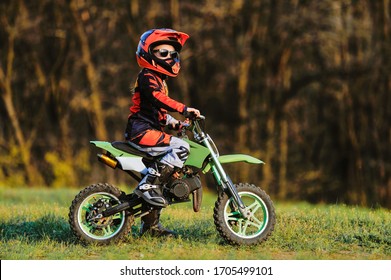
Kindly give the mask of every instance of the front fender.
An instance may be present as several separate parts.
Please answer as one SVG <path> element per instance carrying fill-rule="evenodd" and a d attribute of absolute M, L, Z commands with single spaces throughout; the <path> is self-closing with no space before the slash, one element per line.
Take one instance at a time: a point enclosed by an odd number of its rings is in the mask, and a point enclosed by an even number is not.
<path fill-rule="evenodd" d="M 252 164 L 266 164 L 261 160 L 256 158 L 248 155 L 242 154 L 231 154 L 229 155 L 223 155 L 218 158 L 220 163 L 223 164 L 227 163 L 244 162 Z M 205 173 L 209 171 L 211 167 L 211 166 L 210 162 L 204 169 L 203 172 Z"/>

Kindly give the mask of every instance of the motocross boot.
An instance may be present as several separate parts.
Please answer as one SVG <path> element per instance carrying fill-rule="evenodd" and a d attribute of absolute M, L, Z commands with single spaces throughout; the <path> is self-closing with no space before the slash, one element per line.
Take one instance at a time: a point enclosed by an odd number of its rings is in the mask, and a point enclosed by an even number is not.
<path fill-rule="evenodd" d="M 146 176 L 142 179 L 137 187 L 134 191 L 135 194 L 142 198 L 148 203 L 154 206 L 161 207 L 166 207 L 168 204 L 167 200 L 163 197 L 162 190 L 162 184 L 166 182 L 166 180 L 170 177 L 174 170 L 173 168 L 167 165 L 161 163 L 157 163 L 155 168 L 150 167 Z"/>
<path fill-rule="evenodd" d="M 161 209 L 157 210 L 152 210 L 149 214 L 144 216 L 141 218 L 142 222 L 140 232 L 141 235 L 148 234 L 154 237 L 177 237 L 177 234 L 173 231 L 167 229 L 163 227 L 159 221 L 160 219 L 160 215 Z"/>

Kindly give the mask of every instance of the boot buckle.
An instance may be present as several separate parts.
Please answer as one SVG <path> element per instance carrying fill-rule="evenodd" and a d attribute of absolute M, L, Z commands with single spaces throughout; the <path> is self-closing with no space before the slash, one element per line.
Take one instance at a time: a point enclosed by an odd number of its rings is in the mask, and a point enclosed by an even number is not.
<path fill-rule="evenodd" d="M 158 187 L 155 185 L 153 185 L 145 183 L 146 184 L 143 184 L 139 186 L 138 185 L 138 189 L 145 191 L 153 189 L 155 189 Z"/>
<path fill-rule="evenodd" d="M 160 177 L 161 175 L 158 171 L 153 168 L 148 168 L 148 174 L 150 174 L 157 177 Z"/>

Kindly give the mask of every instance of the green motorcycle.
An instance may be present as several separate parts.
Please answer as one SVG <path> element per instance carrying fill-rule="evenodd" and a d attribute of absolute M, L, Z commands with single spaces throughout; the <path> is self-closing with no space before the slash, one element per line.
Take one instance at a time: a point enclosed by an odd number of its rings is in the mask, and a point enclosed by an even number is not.
<path fill-rule="evenodd" d="M 245 183 L 234 184 L 223 168 L 222 164 L 237 162 L 246 162 L 252 164 L 264 164 L 261 160 L 245 154 L 220 155 L 211 137 L 204 132 L 205 122 L 205 117 L 191 118 L 189 126 L 183 128 L 178 135 L 190 144 L 190 154 L 180 173 L 180 177 L 172 180 L 163 187 L 163 195 L 170 204 L 193 201 L 193 209 L 196 213 L 200 210 L 202 201 L 202 186 L 199 174 L 212 172 L 218 195 L 215 205 L 213 218 L 217 230 L 223 239 L 232 245 L 254 245 L 265 241 L 272 233 L 276 219 L 273 203 L 269 196 L 261 189 L 253 184 Z M 89 186 L 82 190 L 74 199 L 70 207 L 69 220 L 72 231 L 79 240 L 84 243 L 108 244 L 114 241 L 118 241 L 128 235 L 135 220 L 154 211 L 156 207 L 148 204 L 134 193 L 127 194 L 116 187 L 106 183 L 97 183 Z M 126 172 L 138 182 L 146 173 L 149 166 L 159 159 L 140 151 L 131 142 L 118 142 L 90 141 L 93 145 L 104 150 L 104 154 L 98 154 L 98 159 L 112 168 L 117 168 Z M 186 131 L 193 131 L 194 141 L 188 139 Z"/>

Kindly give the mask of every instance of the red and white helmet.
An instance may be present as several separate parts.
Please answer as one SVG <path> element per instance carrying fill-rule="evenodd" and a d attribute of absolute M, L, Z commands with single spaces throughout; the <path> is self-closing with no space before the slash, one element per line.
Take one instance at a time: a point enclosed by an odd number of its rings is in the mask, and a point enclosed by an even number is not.
<path fill-rule="evenodd" d="M 146 68 L 174 77 L 178 75 L 180 68 L 180 60 L 179 53 L 185 43 L 189 37 L 186 33 L 180 32 L 170 29 L 163 28 L 161 29 L 152 29 L 147 31 L 141 35 L 136 54 L 138 65 L 141 67 Z M 153 53 L 153 48 L 162 44 L 168 44 L 173 46 L 178 54 L 178 55 L 169 60 L 160 59 L 156 57 Z"/>

